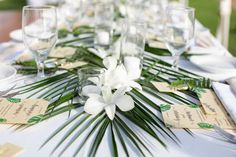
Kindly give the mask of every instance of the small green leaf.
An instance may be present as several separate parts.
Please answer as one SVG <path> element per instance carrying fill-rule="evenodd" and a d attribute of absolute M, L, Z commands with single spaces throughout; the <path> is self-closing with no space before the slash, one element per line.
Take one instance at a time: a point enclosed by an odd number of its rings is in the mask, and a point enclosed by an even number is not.
<path fill-rule="evenodd" d="M 207 123 L 198 123 L 198 125 L 200 128 L 209 129 L 215 127 L 211 124 Z"/>
<path fill-rule="evenodd" d="M 160 108 L 162 112 L 163 112 L 167 111 L 171 109 L 171 105 L 169 104 L 161 104 Z"/>
<path fill-rule="evenodd" d="M 7 119 L 4 118 L 0 118 L 0 123 L 4 123 L 7 122 Z"/>
<path fill-rule="evenodd" d="M 199 106 L 194 104 L 188 106 L 191 108 L 199 108 Z"/>
<path fill-rule="evenodd" d="M 34 116 L 30 118 L 27 122 L 29 124 L 34 124 L 38 123 L 43 119 L 43 115 L 37 115 L 39 116 Z"/>
<path fill-rule="evenodd" d="M 7 98 L 8 101 L 12 103 L 20 103 L 21 101 L 21 99 L 17 98 Z"/>
<path fill-rule="evenodd" d="M 196 93 L 199 99 L 200 98 L 201 98 L 202 93 L 205 93 L 207 91 L 205 89 L 197 87 L 193 88 L 192 91 Z"/>

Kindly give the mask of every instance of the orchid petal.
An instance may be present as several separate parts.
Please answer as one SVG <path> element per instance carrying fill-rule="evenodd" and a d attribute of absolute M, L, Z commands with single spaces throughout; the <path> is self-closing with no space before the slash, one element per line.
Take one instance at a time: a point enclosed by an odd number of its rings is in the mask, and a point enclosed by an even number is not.
<path fill-rule="evenodd" d="M 103 110 L 105 105 L 102 101 L 102 98 L 100 97 L 93 97 L 89 98 L 86 102 L 84 106 L 84 111 L 88 113 L 93 115 L 97 115 L 99 113 Z"/>
<path fill-rule="evenodd" d="M 105 110 L 108 117 L 112 120 L 114 119 L 116 110 L 116 105 L 112 104 L 113 105 L 109 105 L 105 107 Z"/>
<path fill-rule="evenodd" d="M 109 70 L 115 69 L 117 65 L 117 59 L 113 57 L 106 57 L 103 61 L 104 66 Z"/>
<path fill-rule="evenodd" d="M 122 87 L 118 89 L 117 89 L 113 95 L 112 98 L 113 101 L 117 101 L 115 100 L 117 99 L 125 94 L 125 93 L 127 89 L 127 87 Z"/>
<path fill-rule="evenodd" d="M 106 86 L 102 87 L 102 95 L 103 99 L 106 103 L 110 103 L 112 95 L 112 92 L 110 87 L 109 86 Z"/>
<path fill-rule="evenodd" d="M 132 98 L 133 97 L 131 97 L 127 95 L 124 95 L 122 96 L 117 99 L 116 98 L 115 104 L 118 106 L 120 110 L 125 112 L 128 111 L 132 110 L 135 106 L 134 107 L 134 102 Z"/>
<path fill-rule="evenodd" d="M 118 65 L 115 69 L 109 72 L 107 72 L 105 80 L 106 80 L 105 83 L 113 89 L 117 89 L 123 86 L 124 86 L 125 83 L 128 77 L 127 76 L 127 72 L 123 65 Z"/>
<path fill-rule="evenodd" d="M 141 90 L 142 90 L 142 86 L 136 82 L 134 81 L 128 81 L 128 86 L 129 86 L 136 89 Z"/>

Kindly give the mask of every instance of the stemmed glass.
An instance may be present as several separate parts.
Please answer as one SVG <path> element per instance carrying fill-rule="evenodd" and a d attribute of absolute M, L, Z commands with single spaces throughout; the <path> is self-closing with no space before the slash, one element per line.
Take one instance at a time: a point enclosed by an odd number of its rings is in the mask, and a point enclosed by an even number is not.
<path fill-rule="evenodd" d="M 186 51 L 193 41 L 194 37 L 195 14 L 195 12 L 194 8 L 186 7 L 168 7 L 166 13 L 166 19 L 164 31 L 164 36 L 166 45 L 168 49 L 172 54 L 174 58 L 174 60 L 172 68 L 176 69 L 177 71 L 178 67 L 178 64 L 180 56 L 184 51 Z"/>
<path fill-rule="evenodd" d="M 44 70 L 44 63 L 47 58 L 49 53 L 54 47 L 56 43 L 57 39 L 57 19 L 56 8 L 52 6 L 25 6 L 23 9 L 22 21 L 23 37 L 24 42 L 26 47 L 31 51 L 36 61 L 38 70 L 36 79 L 39 80 L 45 77 Z"/>

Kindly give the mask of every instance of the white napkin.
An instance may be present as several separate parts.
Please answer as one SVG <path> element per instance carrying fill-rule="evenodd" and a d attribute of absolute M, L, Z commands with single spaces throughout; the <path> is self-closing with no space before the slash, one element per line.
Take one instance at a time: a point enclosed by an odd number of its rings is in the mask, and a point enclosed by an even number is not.
<path fill-rule="evenodd" d="M 232 91 L 230 86 L 222 83 L 214 82 L 213 83 L 213 88 L 216 94 L 220 100 L 231 117 L 234 121 L 236 124 L 236 96 L 233 91 Z"/>
<path fill-rule="evenodd" d="M 0 62 L 11 62 L 13 60 L 23 52 L 25 48 L 23 44 L 22 43 L 6 42 L 8 43 L 4 43 L 0 44 Z"/>
<path fill-rule="evenodd" d="M 235 95 L 236 93 L 236 77 L 233 77 L 228 79 L 225 81 L 229 84 L 231 88 Z"/>
<path fill-rule="evenodd" d="M 206 48 L 198 46 L 194 45 L 196 46 L 192 46 L 188 53 L 191 54 L 206 54 L 211 55 L 209 54 L 213 55 L 217 55 L 222 56 L 227 52 L 225 50 L 217 47 L 212 47 Z"/>

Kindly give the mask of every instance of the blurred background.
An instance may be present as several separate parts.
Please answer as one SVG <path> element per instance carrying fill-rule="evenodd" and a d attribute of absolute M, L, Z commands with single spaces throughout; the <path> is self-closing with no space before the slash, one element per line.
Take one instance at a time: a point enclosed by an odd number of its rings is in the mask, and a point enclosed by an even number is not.
<path fill-rule="evenodd" d="M 17 29 L 21 27 L 21 10 L 23 6 L 27 4 L 27 0 L 0 0 L 0 42 L 8 41 L 9 39 L 9 32 L 13 30 Z M 220 11 L 220 2 L 225 0 L 208 0 L 210 1 L 202 0 L 189 0 L 189 6 L 194 7 L 196 10 L 196 16 L 198 20 L 212 32 L 212 34 L 217 35 L 217 30 L 219 26 L 221 19 L 222 11 Z M 233 8 L 229 8 L 228 9 L 226 5 L 224 9 L 226 13 L 231 14 L 230 21 L 229 37 L 228 46 L 229 51 L 235 56 L 236 56 L 236 0 L 231 0 L 231 7 Z M 40 0 L 35 0 L 36 3 L 42 1 Z"/>

